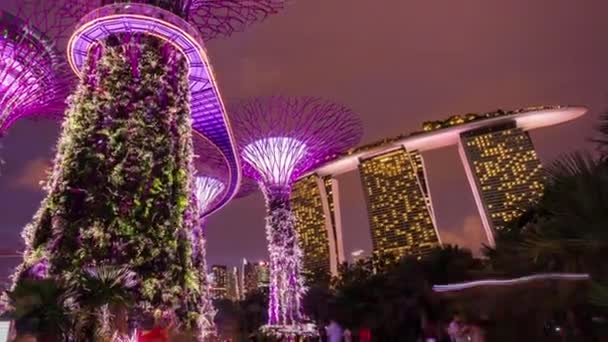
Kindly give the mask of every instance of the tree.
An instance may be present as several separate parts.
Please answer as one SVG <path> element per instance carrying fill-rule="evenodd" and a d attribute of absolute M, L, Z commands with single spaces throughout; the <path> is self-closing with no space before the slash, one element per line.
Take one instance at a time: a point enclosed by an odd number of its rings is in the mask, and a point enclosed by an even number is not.
<path fill-rule="evenodd" d="M 483 265 L 481 261 L 473 257 L 470 251 L 452 246 L 434 249 L 426 255 L 419 257 L 407 257 L 395 262 L 393 257 L 386 258 L 378 257 L 360 261 L 353 265 L 341 264 L 339 277 L 332 282 L 335 288 L 335 312 L 340 322 L 346 326 L 355 329 L 364 325 L 370 327 L 378 340 L 415 340 L 420 334 L 423 320 L 437 321 L 441 315 L 441 309 L 432 293 L 432 285 L 440 283 L 448 283 L 470 279 L 483 269 Z"/>
<path fill-rule="evenodd" d="M 189 107 L 188 69 L 185 60 L 178 51 L 158 39 L 149 37 L 111 37 L 90 54 L 83 79 L 71 99 L 58 147 L 53 170 L 48 182 L 48 193 L 32 222 L 24 230 L 26 244 L 25 258 L 16 275 L 16 286 L 32 276 L 33 270 L 44 268 L 43 278 L 53 279 L 59 283 L 80 282 L 78 289 L 85 289 L 86 277 L 81 277 L 82 270 L 104 267 L 128 268 L 138 275 L 132 288 L 133 302 L 129 309 L 131 317 L 159 312 L 175 315 L 186 327 L 194 327 L 199 316 L 197 272 L 192 265 L 189 233 L 192 223 L 186 214 L 192 187 L 190 176 L 192 164 L 192 146 Z M 84 302 L 83 292 L 77 298 Z"/>
<path fill-rule="evenodd" d="M 73 291 L 79 295 L 78 301 L 80 305 L 75 322 L 78 327 L 75 331 L 81 340 L 95 336 L 98 341 L 113 341 L 115 335 L 122 336 L 128 335 L 127 309 L 133 302 L 133 289 L 137 283 L 137 276 L 130 269 L 110 266 L 98 266 L 100 267 L 85 269 L 77 279 L 72 279 L 70 284 Z"/>
<path fill-rule="evenodd" d="M 595 277 L 603 277 L 607 275 L 608 268 L 602 263 L 598 263 L 608 251 L 608 232 L 605 228 L 608 224 L 608 164 L 585 153 L 575 153 L 555 162 L 548 170 L 549 179 L 543 196 L 537 206 L 529 212 L 530 219 L 511 237 L 503 238 L 498 244 L 498 257 L 505 254 L 518 254 L 524 257 L 522 261 L 544 271 L 583 272 L 591 273 Z"/>
<path fill-rule="evenodd" d="M 306 277 L 306 283 L 307 291 L 303 299 L 303 310 L 308 317 L 314 321 L 322 324 L 330 319 L 332 309 L 335 301 L 333 288 L 331 288 L 332 278 L 330 274 L 323 268 L 319 268 L 308 273 Z"/>
<path fill-rule="evenodd" d="M 239 302 L 241 314 L 241 331 L 247 335 L 254 333 L 267 321 L 268 309 L 268 300 L 267 293 L 261 290 L 257 290 L 250 293 L 249 292 L 243 301 Z"/>
<path fill-rule="evenodd" d="M 608 112 L 603 112 L 600 116 L 599 122 L 596 127 L 597 134 L 598 132 L 600 137 L 591 140 L 597 144 L 598 149 L 604 158 L 608 157 Z"/>
<path fill-rule="evenodd" d="M 8 306 L 7 314 L 16 324 L 17 335 L 30 334 L 37 336 L 39 341 L 44 342 L 48 342 L 61 341 L 63 337 L 70 328 L 73 321 L 69 314 L 70 310 L 70 306 L 74 305 L 74 294 L 59 284 L 49 279 L 27 279 L 20 282 L 11 291 L 7 292 Z"/>
<path fill-rule="evenodd" d="M 536 328 L 551 318 L 554 313 L 572 317 L 569 321 L 574 330 L 586 338 L 590 338 L 591 333 L 589 313 L 594 310 L 588 304 L 587 294 L 591 293 L 591 303 L 600 305 L 605 302 L 605 286 L 601 285 L 608 277 L 608 266 L 601 262 L 608 251 L 608 165 L 604 159 L 598 159 L 587 153 L 580 152 L 563 157 L 552 164 L 547 170 L 548 179 L 543 196 L 537 204 L 529 209 L 507 229 L 498 235 L 496 248 L 487 249 L 487 254 L 492 270 L 511 275 L 521 275 L 539 272 L 568 272 L 589 273 L 594 281 L 599 282 L 589 291 L 580 289 L 573 294 L 562 291 L 543 291 L 527 299 L 532 306 L 522 306 L 537 311 Z M 518 296 L 511 296 L 498 305 L 511 313 L 516 312 L 514 307 L 508 303 Z M 516 314 L 510 318 L 513 323 L 523 328 L 523 322 L 516 323 Z M 528 330 L 532 331 L 534 327 L 530 326 Z M 522 293 L 519 298 L 525 298 Z"/>

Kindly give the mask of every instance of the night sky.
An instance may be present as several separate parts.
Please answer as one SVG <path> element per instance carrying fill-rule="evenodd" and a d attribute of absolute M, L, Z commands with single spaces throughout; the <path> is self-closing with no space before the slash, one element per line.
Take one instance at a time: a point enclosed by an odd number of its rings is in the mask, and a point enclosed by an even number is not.
<path fill-rule="evenodd" d="M 472 0 L 450 1 L 406 0 L 296 0 L 286 11 L 229 38 L 210 42 L 207 47 L 225 102 L 248 97 L 275 94 L 320 96 L 349 106 L 361 116 L 365 128 L 364 142 L 419 129 L 423 121 L 444 118 L 452 114 L 514 108 L 545 104 L 581 104 L 592 109 L 588 115 L 576 121 L 533 132 L 532 137 L 543 162 L 549 163 L 561 154 L 591 146 L 588 142 L 597 115 L 608 108 L 608 46 L 606 42 L 608 3 L 604 0 Z M 5 161 L 0 177 L 0 249 L 20 249 L 19 233 L 32 216 L 43 196 L 39 184 L 51 158 L 58 135 L 58 124 L 46 121 L 20 121 L 1 142 L 0 155 Z M 444 241 L 478 249 L 482 239 L 480 222 L 455 146 L 425 154 L 440 232 Z M 257 259 L 266 257 L 265 236 L 263 228 L 264 206 L 261 194 L 235 201 L 211 218 L 208 225 L 208 257 L 210 263 L 237 264 L 242 258 Z M 340 176 L 346 252 L 362 248 L 369 253 L 371 242 L 363 194 L 357 171 Z"/>

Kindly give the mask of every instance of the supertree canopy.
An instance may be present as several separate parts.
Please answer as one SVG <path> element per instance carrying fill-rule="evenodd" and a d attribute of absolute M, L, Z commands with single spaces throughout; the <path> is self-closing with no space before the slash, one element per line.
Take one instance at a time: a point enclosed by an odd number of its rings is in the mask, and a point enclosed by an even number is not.
<path fill-rule="evenodd" d="M 345 107 L 315 98 L 270 97 L 257 99 L 237 105 L 231 111 L 233 122 L 241 156 L 244 161 L 243 169 L 245 174 L 257 180 L 265 196 L 267 208 L 266 231 L 269 248 L 271 274 L 269 300 L 269 322 L 261 329 L 264 333 L 278 337 L 306 336 L 316 334 L 316 329 L 311 324 L 305 324 L 300 305 L 301 297 L 305 290 L 300 276 L 301 266 L 301 252 L 298 246 L 294 224 L 295 220 L 290 207 L 290 193 L 292 184 L 298 177 L 329 158 L 348 149 L 358 143 L 362 135 L 362 130 L 360 122 L 353 112 Z"/>
<path fill-rule="evenodd" d="M 207 1 L 192 1 L 188 7 L 173 6 L 180 1 L 148 1 L 144 3 L 111 3 L 95 9 L 82 18 L 67 43 L 68 62 L 81 81 L 70 99 L 51 175 L 47 184 L 48 193 L 32 222 L 25 229 L 23 235 L 26 242 L 24 261 L 14 276 L 15 286 L 21 281 L 32 277 L 57 280 L 60 284 L 68 284 L 75 295 L 66 307 L 74 322 L 66 331 L 66 335 L 77 340 L 89 340 L 99 328 L 108 326 L 107 317 L 124 310 L 131 328 L 137 328 L 143 316 L 171 317 L 185 329 L 200 329 L 207 314 L 201 304 L 201 279 L 193 255 L 192 232 L 199 220 L 225 205 L 238 191 L 241 172 L 230 127 L 199 32 L 192 24 L 195 13 L 203 13 Z M 108 267 L 123 268 L 136 275 L 128 289 L 130 301 L 124 308 L 109 307 L 118 312 L 99 312 L 99 300 L 93 305 L 83 282 L 85 270 Z M 225 189 L 203 207 L 196 203 L 192 135 L 193 131 L 205 138 L 219 153 L 225 168 L 223 182 Z M 70 18 L 70 9 L 84 8 L 95 1 L 58 0 L 51 2 L 64 4 L 64 17 Z M 226 6 L 243 7 L 248 1 L 210 1 L 215 12 Z M 39 0 L 41 7 L 48 1 Z"/>
<path fill-rule="evenodd" d="M 19 118 L 43 116 L 52 117 L 61 117 L 65 108 L 65 101 L 73 81 L 73 77 L 62 55 L 57 49 L 52 36 L 56 32 L 52 30 L 56 26 L 43 26 L 39 28 L 35 26 L 34 20 L 39 9 L 24 13 L 16 8 L 17 16 L 4 11 L 0 11 L 0 136 L 4 135 L 11 125 Z"/>
<path fill-rule="evenodd" d="M 81 18 L 91 11 L 102 6 L 115 3 L 140 3 L 153 5 L 175 13 L 196 27 L 205 41 L 213 38 L 230 36 L 233 32 L 241 31 L 250 24 L 263 20 L 270 15 L 276 13 L 285 7 L 286 0 L 129 0 L 71 0 L 65 10 L 70 17 Z"/>

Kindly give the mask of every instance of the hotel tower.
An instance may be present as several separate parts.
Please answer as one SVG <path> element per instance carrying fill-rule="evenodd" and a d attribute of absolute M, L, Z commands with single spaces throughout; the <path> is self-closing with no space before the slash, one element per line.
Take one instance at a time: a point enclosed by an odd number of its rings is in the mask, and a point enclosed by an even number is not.
<path fill-rule="evenodd" d="M 300 246 L 303 252 L 304 269 L 308 272 L 323 271 L 337 274 L 338 265 L 344 261 L 344 254 L 342 242 L 341 220 L 339 208 L 336 204 L 339 200 L 338 193 L 338 181 L 330 176 L 321 177 L 316 174 L 312 174 L 300 179 L 294 184 L 291 195 L 292 207 L 296 220 L 296 228 L 299 235 Z"/>
<path fill-rule="evenodd" d="M 398 258 L 408 255 L 420 256 L 440 244 L 439 238 L 434 225 L 430 200 L 425 178 L 422 157 L 417 151 L 408 152 L 404 147 L 369 158 L 360 160 L 359 169 L 366 200 L 374 254 L 381 256 L 390 256 Z"/>
<path fill-rule="evenodd" d="M 374 255 L 418 256 L 441 244 L 436 221 L 422 152 L 457 145 L 489 245 L 495 245 L 495 234 L 542 196 L 544 179 L 541 165 L 528 132 L 535 129 L 560 124 L 577 118 L 588 112 L 585 107 L 556 106 L 526 108 L 512 111 L 497 111 L 478 114 L 453 115 L 444 120 L 424 122 L 422 131 L 387 139 L 354 149 L 320 167 L 313 173 L 299 179 L 292 192 L 294 210 L 306 267 L 312 269 L 323 267 L 335 272 L 338 264 L 345 259 L 342 244 L 342 231 L 336 177 L 347 172 L 359 171 L 367 206 Z"/>
<path fill-rule="evenodd" d="M 544 182 L 541 164 L 528 133 L 517 127 L 514 121 L 505 124 L 480 128 L 462 133 L 459 143 L 459 150 L 469 182 L 473 190 L 474 197 L 490 244 L 494 245 L 494 231 L 502 229 L 512 220 L 516 218 L 542 195 Z"/>

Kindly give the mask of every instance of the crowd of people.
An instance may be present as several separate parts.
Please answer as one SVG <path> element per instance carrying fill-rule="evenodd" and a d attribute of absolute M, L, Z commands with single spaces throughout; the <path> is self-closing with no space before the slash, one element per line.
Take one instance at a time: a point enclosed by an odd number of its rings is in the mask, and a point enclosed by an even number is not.
<path fill-rule="evenodd" d="M 343 329 L 335 320 L 331 320 L 329 324 L 325 328 L 325 333 L 328 342 L 352 342 L 355 336 L 359 342 L 371 342 L 372 338 L 370 329 L 366 327 L 362 327 L 357 330 L 355 334 L 349 329 Z"/>
<path fill-rule="evenodd" d="M 482 342 L 486 341 L 484 327 L 485 323 L 483 321 L 465 320 L 459 315 L 455 315 L 451 322 L 444 326 L 437 323 L 426 323 L 421 327 L 420 342 Z M 351 342 L 355 341 L 362 342 L 372 342 L 372 334 L 370 329 L 366 327 L 362 327 L 354 332 L 347 328 L 343 328 L 337 321 L 331 320 L 322 333 L 321 340 L 329 342 Z"/>

